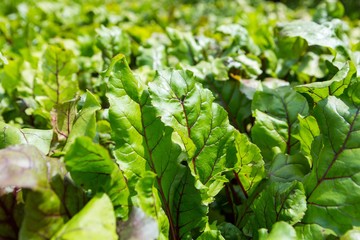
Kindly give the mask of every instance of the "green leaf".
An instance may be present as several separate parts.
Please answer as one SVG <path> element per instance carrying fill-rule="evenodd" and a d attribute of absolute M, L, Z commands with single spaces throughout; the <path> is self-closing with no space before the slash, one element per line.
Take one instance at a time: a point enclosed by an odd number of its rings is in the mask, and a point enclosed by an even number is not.
<path fill-rule="evenodd" d="M 24 219 L 21 225 L 21 228 L 19 234 L 19 239 L 23 240 L 30 239 L 39 240 L 44 239 L 50 239 L 63 225 L 68 219 L 68 218 L 60 200 L 56 194 L 52 190 L 48 189 L 42 189 L 35 191 L 31 191 L 26 195 L 25 212 Z"/>
<path fill-rule="evenodd" d="M 73 99 L 75 100 L 68 101 L 60 104 L 56 104 L 53 108 L 51 112 L 51 122 L 54 132 L 58 134 L 57 135 L 59 141 L 66 141 L 66 140 L 69 136 L 75 120 L 76 116 L 78 99 Z"/>
<path fill-rule="evenodd" d="M 314 111 L 314 115 L 319 125 L 321 135 L 316 137 L 312 145 L 313 168 L 311 172 L 304 181 L 308 204 L 308 210 L 303 220 L 304 223 L 316 223 L 323 227 L 331 229 L 338 234 L 343 234 L 354 226 L 360 224 L 360 207 L 357 200 L 360 198 L 359 177 L 360 165 L 357 160 L 360 153 L 360 126 L 359 121 L 360 105 L 351 99 L 344 97 L 341 99 L 331 96 L 324 100 L 320 101 Z"/>
<path fill-rule="evenodd" d="M 349 230 L 347 233 L 342 236 L 341 236 L 340 240 L 355 240 L 360 238 L 360 229 L 358 228 L 354 228 L 356 229 Z"/>
<path fill-rule="evenodd" d="M 81 110 L 77 115 L 75 119 L 70 132 L 68 136 L 64 150 L 66 151 L 75 140 L 78 137 L 83 136 L 87 136 L 92 139 L 95 138 L 96 132 L 96 111 L 100 110 L 101 107 L 94 95 L 88 91 L 87 91 L 84 104 Z"/>
<path fill-rule="evenodd" d="M 327 81 L 310 83 L 310 84 L 299 85 L 295 87 L 295 90 L 301 93 L 305 93 L 311 96 L 315 102 L 319 102 L 320 100 L 324 99 L 329 96 L 340 96 L 349 85 L 356 75 L 356 68 L 353 62 L 348 61 L 335 75 L 332 79 Z"/>
<path fill-rule="evenodd" d="M 64 225 L 51 239 L 55 240 L 66 239 L 114 239 L 114 240 L 118 239 L 116 232 L 116 228 L 115 215 L 113 210 L 113 206 L 109 197 L 105 194 L 97 194 L 88 202 L 84 208 Z"/>
<path fill-rule="evenodd" d="M 241 186 L 245 196 L 251 194 L 258 184 L 265 176 L 264 162 L 260 153 L 260 149 L 254 144 L 250 142 L 246 135 L 240 133 L 236 131 L 235 134 L 235 141 L 237 152 L 237 161 L 234 168 L 236 179 Z"/>
<path fill-rule="evenodd" d="M 311 149 L 312 143 L 315 137 L 317 137 L 320 133 L 319 127 L 316 120 L 313 116 L 302 117 L 301 115 L 298 116 L 299 126 L 298 133 L 293 137 L 297 139 L 298 139 L 300 143 L 301 152 L 304 153 L 305 156 L 311 160 Z"/>
<path fill-rule="evenodd" d="M 246 227 L 250 229 L 250 233 L 255 234 L 259 228 L 271 228 L 272 225 L 279 221 L 285 221 L 292 225 L 300 221 L 304 216 L 306 209 L 306 198 L 303 185 L 300 182 L 294 181 L 292 182 L 286 182 L 282 183 L 278 182 L 272 182 L 259 194 L 258 198 L 255 199 L 251 207 L 254 215 L 249 220 Z"/>
<path fill-rule="evenodd" d="M 207 224 L 205 230 L 197 239 L 198 240 L 225 240 L 225 239 L 221 234 L 221 233 L 217 228 L 215 223 L 211 224 L 212 225 Z"/>
<path fill-rule="evenodd" d="M 110 64 L 112 58 L 121 53 L 129 57 L 131 53 L 131 45 L 129 36 L 123 31 L 119 27 L 115 26 L 109 27 L 109 28 L 102 25 L 100 28 L 96 29 L 97 35 L 96 42 L 96 46 L 101 50 L 103 58 L 105 62 L 105 68 Z"/>
<path fill-rule="evenodd" d="M 297 239 L 305 240 L 322 239 L 332 239 L 331 237 L 335 238 L 335 236 L 334 232 L 328 229 L 323 228 L 320 226 L 316 224 L 304 224 L 302 225 L 300 224 L 295 226 L 295 228 L 297 236 Z"/>
<path fill-rule="evenodd" d="M 104 192 L 108 195 L 113 203 L 117 217 L 127 218 L 128 210 L 128 204 L 129 190 L 126 181 L 118 167 L 111 159 L 108 153 L 108 151 L 99 145 L 92 142 L 90 138 L 85 136 L 81 137 L 78 137 L 71 146 L 66 154 L 64 159 L 66 167 L 70 173 L 73 180 L 80 186 L 87 190 L 91 189 L 93 193 Z"/>
<path fill-rule="evenodd" d="M 269 169 L 269 178 L 274 181 L 281 182 L 286 182 L 295 180 L 302 181 L 305 175 L 310 172 L 310 166 L 308 160 L 301 154 L 290 155 L 279 153 L 273 160 Z"/>
<path fill-rule="evenodd" d="M 189 157 L 188 161 L 193 173 L 200 181 L 205 186 L 209 188 L 208 195 L 213 196 L 221 189 L 217 185 L 224 180 L 221 174 L 233 167 L 235 156 L 233 155 L 235 151 L 230 150 L 234 148 L 233 139 L 233 128 L 229 123 L 226 111 L 214 102 L 214 98 L 210 91 L 202 87 L 194 78 L 189 72 L 170 70 L 159 71 L 153 82 L 149 83 L 152 101 L 158 115 L 165 124 L 172 127 L 179 135 L 183 141 Z M 192 143 L 195 145 L 195 153 L 193 148 Z"/>
<path fill-rule="evenodd" d="M 4 123 L 5 122 L 0 122 L 1 135 L 0 136 L 0 148 L 5 148 L 13 145 L 22 144 L 28 144 L 36 146 L 44 155 L 48 154 L 50 149 L 50 145 L 52 140 L 53 134 L 52 130 L 28 129 L 29 128 L 20 129 Z"/>
<path fill-rule="evenodd" d="M 73 59 L 73 55 L 72 51 L 63 49 L 54 45 L 50 45 L 45 52 L 43 58 L 42 67 L 43 73 L 43 77 L 42 82 L 36 82 L 37 86 L 46 96 L 50 98 L 52 102 L 56 104 L 60 104 L 66 102 L 75 98 L 78 91 L 78 85 L 75 78 L 74 79 L 74 74 L 78 71 L 78 67 Z"/>
<path fill-rule="evenodd" d="M 296 233 L 293 227 L 289 224 L 283 221 L 279 221 L 281 222 L 278 222 L 273 225 L 271 230 L 268 234 L 266 229 L 260 229 L 259 232 L 259 240 L 296 240 L 298 239 L 296 235 Z"/>
<path fill-rule="evenodd" d="M 137 84 L 136 80 L 130 71 L 124 58 L 114 58 L 112 63 L 113 69 L 109 69 L 108 72 L 112 71 L 110 79 L 110 89 L 107 94 L 110 104 L 109 119 L 113 132 L 113 138 L 116 143 L 114 153 L 124 174 L 129 180 L 129 185 L 134 186 L 138 180 L 145 176 L 147 171 L 152 171 L 156 176 L 156 188 L 160 197 L 163 209 L 168 217 L 170 228 L 170 235 L 174 237 L 184 233 L 184 229 L 200 227 L 204 222 L 198 221 L 194 219 L 201 219 L 205 216 L 204 206 L 199 204 L 200 192 L 196 190 L 194 186 L 188 183 L 190 180 L 185 177 L 186 168 L 179 163 L 187 158 L 179 145 L 173 141 L 173 130 L 165 126 L 156 115 L 155 109 L 150 103 L 150 98 L 146 88 Z M 177 210 L 189 206 L 196 206 L 184 213 Z M 188 216 L 192 217 L 191 221 L 195 220 L 194 224 L 184 225 L 179 224 L 189 221 Z M 122 95 L 124 90 L 129 95 Z M 190 192 L 193 194 L 186 194 Z"/>
<path fill-rule="evenodd" d="M 321 25 L 311 21 L 298 20 L 292 22 L 279 24 L 278 27 L 280 32 L 280 36 L 289 37 L 298 37 L 302 38 L 306 40 L 309 46 L 316 45 L 330 48 L 335 49 L 339 46 L 344 46 L 345 44 L 337 37 L 335 32 L 330 26 L 326 26 L 325 24 Z"/>
<path fill-rule="evenodd" d="M 297 153 L 299 150 L 299 141 L 293 136 L 299 124 L 299 122 L 297 118 L 298 114 L 307 115 L 309 108 L 308 103 L 304 97 L 287 86 L 274 89 L 267 89 L 255 93 L 252 104 L 253 114 L 256 119 L 251 132 L 253 142 L 259 147 L 266 163 L 267 162 L 271 161 L 276 155 L 279 152 L 290 154 Z"/>

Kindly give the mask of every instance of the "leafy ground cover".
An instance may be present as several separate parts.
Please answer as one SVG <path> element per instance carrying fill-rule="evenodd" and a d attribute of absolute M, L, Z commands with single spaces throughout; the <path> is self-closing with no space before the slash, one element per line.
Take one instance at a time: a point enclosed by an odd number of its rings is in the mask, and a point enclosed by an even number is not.
<path fill-rule="evenodd" d="M 61 1 L 3 0 L 0 6 L 0 239 L 305 239 L 358 239 L 360 232 L 360 80 L 360 23 L 351 3 L 332 0 L 311 2 L 294 1 L 288 5 L 259 0 L 255 1 L 133 1 L 65 0 Z"/>

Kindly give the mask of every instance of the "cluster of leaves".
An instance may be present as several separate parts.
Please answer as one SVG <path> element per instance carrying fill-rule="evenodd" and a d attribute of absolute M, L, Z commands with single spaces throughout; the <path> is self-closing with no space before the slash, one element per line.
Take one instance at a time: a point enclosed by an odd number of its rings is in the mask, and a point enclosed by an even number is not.
<path fill-rule="evenodd" d="M 360 232 L 360 76 L 360 23 L 345 17 L 342 2 L 332 0 L 322 1 L 314 8 L 291 10 L 283 4 L 261 1 L 182 1 L 176 4 L 169 1 L 149 1 L 126 2 L 90 0 L 64 1 L 3 0 L 0 6 L 0 239 L 270 239 L 356 239 Z"/>

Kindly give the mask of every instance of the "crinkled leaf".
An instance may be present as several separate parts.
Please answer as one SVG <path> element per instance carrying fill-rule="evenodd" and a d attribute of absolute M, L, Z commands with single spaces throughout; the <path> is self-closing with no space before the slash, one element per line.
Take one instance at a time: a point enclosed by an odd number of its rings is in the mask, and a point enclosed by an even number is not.
<path fill-rule="evenodd" d="M 221 233 L 217 228 L 216 224 L 215 223 L 211 224 L 212 225 L 207 224 L 205 230 L 197 239 L 198 240 L 225 240 L 225 239 L 221 234 Z"/>
<path fill-rule="evenodd" d="M 307 115 L 309 108 L 308 103 L 304 97 L 287 86 L 274 89 L 265 89 L 265 91 L 259 91 L 255 93 L 252 106 L 256 120 L 251 133 L 252 138 L 254 143 L 259 147 L 266 162 L 271 161 L 275 156 L 279 152 L 290 154 L 295 153 L 299 151 L 299 141 L 295 138 L 293 136 L 299 124 L 299 122 L 297 118 L 298 114 Z"/>
<path fill-rule="evenodd" d="M 92 142 L 90 138 L 83 136 L 85 137 L 78 137 L 71 146 L 66 154 L 64 159 L 66 167 L 70 173 L 72 178 L 77 184 L 87 190 L 91 189 L 93 193 L 104 192 L 109 196 L 114 205 L 117 217 L 127 218 L 128 210 L 128 204 L 129 190 L 126 181 L 117 165 L 111 159 L 106 149 L 99 145 Z"/>
<path fill-rule="evenodd" d="M 60 104 L 68 101 L 76 97 L 78 90 L 78 84 L 75 78 L 74 79 L 74 74 L 78 71 L 78 67 L 73 59 L 73 55 L 72 51 L 63 49 L 54 45 L 50 45 L 45 52 L 43 58 L 42 66 L 43 74 L 43 78 L 41 82 L 37 82 L 37 87 L 42 90 L 45 95 L 50 98 L 52 102 L 56 104 Z"/>
<path fill-rule="evenodd" d="M 257 230 L 261 228 L 270 228 L 275 223 L 279 221 L 285 221 L 290 224 L 294 224 L 300 221 L 304 216 L 306 209 L 306 198 L 303 185 L 300 182 L 294 181 L 292 182 L 271 182 L 259 195 L 255 200 L 251 207 L 254 215 L 249 220 L 247 228 L 251 229 L 252 234 L 256 234 Z"/>
<path fill-rule="evenodd" d="M 279 153 L 273 160 L 269 169 L 269 176 L 271 180 L 279 182 L 286 182 L 295 180 L 302 181 L 304 177 L 310 170 L 310 166 L 308 160 L 301 154 L 290 155 Z"/>
<path fill-rule="evenodd" d="M 112 203 L 108 196 L 105 194 L 97 194 L 88 202 L 84 208 L 64 225 L 51 239 L 55 240 L 59 239 L 114 239 L 114 240 L 118 239 L 116 232 L 116 225 L 115 216 Z"/>
<path fill-rule="evenodd" d="M 77 137 L 84 136 L 88 136 L 88 137 L 93 139 L 95 137 L 96 133 L 96 114 L 95 116 L 96 111 L 100 109 L 101 107 L 94 95 L 88 91 L 86 94 L 86 98 L 83 106 L 81 110 L 77 115 L 73 124 L 64 149 L 67 150 L 72 143 L 74 142 Z"/>
<path fill-rule="evenodd" d="M 233 141 L 233 128 L 229 123 L 226 111 L 214 102 L 214 98 L 210 91 L 202 87 L 194 78 L 189 72 L 170 70 L 159 71 L 153 82 L 149 83 L 150 87 L 152 102 L 162 120 L 166 125 L 170 126 L 179 134 L 183 141 L 189 156 L 189 165 L 194 173 L 203 185 L 210 187 L 209 192 L 210 196 L 217 193 L 220 189 L 217 183 L 224 181 L 221 174 L 233 166 L 235 157 L 229 154 L 231 148 L 234 148 Z M 195 154 L 192 147 L 190 143 L 195 144 Z"/>
<path fill-rule="evenodd" d="M 270 233 L 268 233 L 266 229 L 260 229 L 259 232 L 259 240 L 296 240 L 298 239 L 296 233 L 296 232 L 292 226 L 286 222 L 282 221 L 279 221 L 272 226 Z"/>
<path fill-rule="evenodd" d="M 243 235 L 239 228 L 230 223 L 224 222 L 219 225 L 218 228 L 220 230 L 221 234 L 224 238 L 224 239 L 239 240 L 243 239 L 244 236 Z"/>
<path fill-rule="evenodd" d="M 113 138 L 116 143 L 114 153 L 131 186 L 135 185 L 140 178 L 145 176 L 146 171 L 151 171 L 156 174 L 156 187 L 164 210 L 168 218 L 170 227 L 170 235 L 174 237 L 184 233 L 183 229 L 196 228 L 204 224 L 200 220 L 191 225 L 179 225 L 188 221 L 188 217 L 195 219 L 200 219 L 204 217 L 203 206 L 199 204 L 200 192 L 194 188 L 191 184 L 187 185 L 189 180 L 183 180 L 187 169 L 179 163 L 187 158 L 180 146 L 173 141 L 173 130 L 165 126 L 156 115 L 155 109 L 150 103 L 150 98 L 145 86 L 137 84 L 137 81 L 132 74 L 123 56 L 113 58 L 112 67 L 114 68 L 107 70 L 110 75 L 110 89 L 107 95 L 110 103 L 109 119 L 113 132 Z M 195 207 L 185 212 L 180 212 L 176 206 L 187 207 L 187 205 Z M 124 89 L 127 95 L 122 95 Z"/>
<path fill-rule="evenodd" d="M 53 135 L 53 131 L 51 130 L 29 129 L 28 128 L 20 129 L 4 123 L 5 122 L 0 122 L 0 128 L 1 132 L 0 139 L 0 148 L 5 148 L 9 146 L 20 144 L 30 144 L 35 146 L 44 154 L 49 153 L 51 143 Z"/>
<path fill-rule="evenodd" d="M 330 95 L 327 99 L 320 101 L 314 111 L 314 115 L 319 125 L 321 135 L 315 138 L 312 147 L 313 167 L 311 173 L 305 180 L 305 186 L 308 204 L 308 209 L 303 221 L 306 223 L 316 223 L 326 228 L 330 228 L 338 234 L 343 234 L 353 226 L 360 224 L 360 205 L 357 203 L 360 196 L 359 178 L 360 166 L 357 159 L 360 154 L 360 120 L 359 116 L 360 110 L 360 104 L 346 97 L 340 99 Z"/>
<path fill-rule="evenodd" d="M 234 168 L 234 171 L 238 180 L 241 185 L 243 191 L 245 196 L 252 193 L 253 190 L 261 180 L 265 177 L 265 173 L 264 164 L 259 148 L 254 144 L 250 142 L 246 135 L 240 133 L 236 131 L 235 134 L 235 142 L 237 150 L 237 161 Z"/>
<path fill-rule="evenodd" d="M 321 82 L 316 82 L 308 84 L 295 86 L 295 90 L 301 93 L 305 93 L 311 96 L 315 102 L 319 102 L 320 100 L 324 99 L 329 96 L 340 96 L 349 85 L 353 79 L 356 75 L 356 68 L 353 62 L 348 61 L 336 74 L 332 79 L 327 81 Z"/>

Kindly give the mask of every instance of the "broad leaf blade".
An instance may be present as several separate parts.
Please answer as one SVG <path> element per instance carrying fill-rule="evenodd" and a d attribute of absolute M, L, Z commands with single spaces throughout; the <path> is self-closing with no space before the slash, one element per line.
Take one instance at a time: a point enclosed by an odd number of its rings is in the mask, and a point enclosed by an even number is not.
<path fill-rule="evenodd" d="M 146 176 L 146 171 L 151 171 L 155 174 L 156 186 L 164 211 L 168 218 L 170 227 L 170 235 L 174 238 L 183 232 L 184 226 L 179 224 L 189 220 L 187 216 L 196 216 L 197 219 L 204 217 L 203 207 L 197 203 L 201 193 L 192 186 L 182 181 L 186 170 L 187 169 L 179 163 L 187 158 L 179 145 L 173 141 L 173 130 L 165 126 L 156 115 L 155 108 L 151 105 L 149 94 L 146 86 L 140 85 L 134 77 L 123 57 L 115 57 L 111 65 L 113 68 L 108 70 L 109 73 L 112 69 L 110 80 L 110 90 L 107 95 L 110 103 L 109 120 L 114 133 L 113 137 L 116 143 L 114 153 L 118 160 L 120 166 L 129 180 L 129 185 L 134 186 L 138 180 Z M 192 201 L 194 208 L 185 213 L 179 212 L 172 208 L 178 202 L 183 209 L 183 203 L 190 204 Z M 187 191 L 194 191 L 194 195 L 190 195 L 184 194 L 181 201 L 177 201 L 179 192 L 176 190 L 183 188 Z M 204 224 L 201 222 L 197 222 L 190 227 L 195 228 Z"/>
<path fill-rule="evenodd" d="M 252 129 L 251 135 L 254 143 L 259 147 L 266 162 L 271 161 L 276 155 L 278 151 L 283 153 L 292 154 L 299 151 L 299 142 L 293 136 L 299 123 L 297 118 L 298 114 L 307 115 L 309 108 L 308 103 L 304 97 L 288 87 L 282 87 L 275 89 L 265 89 L 265 91 L 259 91 L 255 93 L 252 104 L 252 108 L 256 119 L 255 124 Z"/>
<path fill-rule="evenodd" d="M 0 136 L 0 148 L 5 148 L 9 146 L 20 144 L 30 144 L 35 146 L 44 154 L 48 154 L 50 149 L 50 145 L 52 140 L 53 135 L 53 131 L 51 130 L 30 129 L 24 128 L 26 129 L 20 129 L 4 123 L 0 122 L 1 135 Z"/>
<path fill-rule="evenodd" d="M 220 176 L 224 172 L 233 167 L 235 156 L 231 155 L 235 152 L 230 150 L 235 147 L 233 143 L 233 128 L 229 123 L 226 111 L 217 104 L 213 102 L 214 98 L 209 90 L 203 88 L 194 78 L 189 72 L 170 70 L 163 71 L 159 71 L 153 82 L 150 83 L 150 88 L 152 103 L 161 117 L 161 119 L 166 125 L 170 126 L 179 134 L 183 141 L 188 154 L 190 156 L 189 165 L 193 172 L 203 185 L 210 187 L 208 192 L 210 196 L 216 194 L 220 189 L 217 184 L 225 180 Z M 195 152 L 192 147 L 192 141 L 195 146 Z"/>
<path fill-rule="evenodd" d="M 114 239 L 118 239 L 116 232 L 116 227 L 115 216 L 112 203 L 108 196 L 105 194 L 98 194 L 91 199 L 82 210 L 66 223 L 51 239 L 55 240 L 60 239 Z"/>
<path fill-rule="evenodd" d="M 97 144 L 93 143 L 89 137 L 78 137 L 68 151 L 64 159 L 66 166 L 72 177 L 77 184 L 87 190 L 90 189 L 95 193 L 100 192 L 105 192 L 109 196 L 113 203 L 118 217 L 127 218 L 128 210 L 128 202 L 129 192 L 126 181 L 117 165 L 112 161 L 106 149 Z"/>
<path fill-rule="evenodd" d="M 360 104 L 345 97 L 341 99 L 331 96 L 326 99 L 320 101 L 314 111 L 314 116 L 319 124 L 321 135 L 316 138 L 312 146 L 313 166 L 311 174 L 306 178 L 305 183 L 308 205 L 308 210 L 304 219 L 304 223 L 316 223 L 326 228 L 330 228 L 338 234 L 343 234 L 353 226 L 360 224 L 360 207 L 358 200 L 360 196 L 359 179 L 360 164 L 357 161 L 360 154 L 360 116 Z"/>

